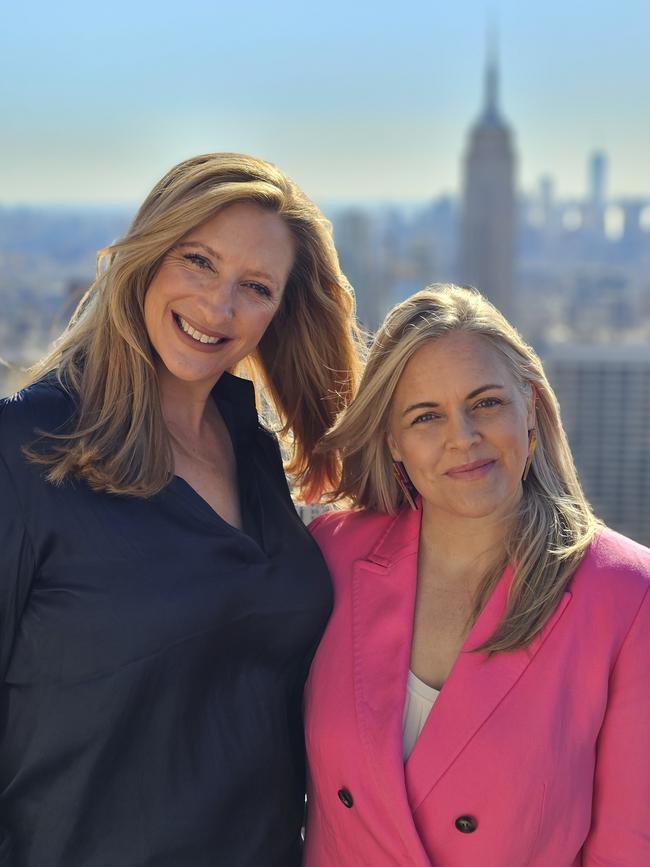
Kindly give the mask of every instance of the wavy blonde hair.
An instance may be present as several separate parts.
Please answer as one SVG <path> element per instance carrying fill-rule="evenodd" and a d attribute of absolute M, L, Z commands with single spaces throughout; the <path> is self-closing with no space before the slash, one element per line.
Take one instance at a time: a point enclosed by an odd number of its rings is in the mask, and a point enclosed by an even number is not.
<path fill-rule="evenodd" d="M 147 498 L 162 490 L 174 473 L 170 436 L 162 417 L 153 352 L 146 331 L 143 312 L 145 294 L 166 253 L 191 230 L 235 202 L 251 201 L 278 214 L 286 223 L 294 239 L 296 254 L 279 309 L 253 355 L 244 360 L 243 369 L 253 377 L 264 405 L 273 409 L 288 456 L 286 468 L 303 499 L 313 500 L 338 480 L 339 465 L 334 454 L 313 454 L 317 441 L 349 402 L 357 384 L 363 343 L 355 325 L 353 291 L 340 269 L 329 221 L 295 184 L 272 164 L 242 154 L 216 153 L 191 158 L 174 167 L 155 186 L 138 211 L 125 237 L 99 252 L 96 280 L 82 299 L 66 331 L 50 353 L 29 372 L 32 382 L 55 370 L 59 380 L 77 399 L 78 410 L 73 429 L 62 435 L 49 434 L 48 448 L 29 451 L 30 458 L 48 466 L 48 479 L 57 484 L 71 474 L 82 478 L 94 489 Z"/>
<path fill-rule="evenodd" d="M 357 395 L 322 441 L 320 448 L 340 454 L 342 461 L 341 482 L 330 498 L 334 501 L 346 499 L 355 507 L 393 514 L 404 506 L 404 497 L 394 476 L 387 438 L 392 398 L 405 365 L 421 346 L 457 331 L 481 335 L 504 357 L 517 383 L 526 391 L 529 383 L 535 387 L 537 444 L 514 524 L 505 541 L 505 557 L 484 576 L 476 596 L 472 620 L 477 618 L 508 560 L 514 564 L 514 577 L 505 615 L 493 634 L 480 649 L 489 652 L 506 651 L 525 646 L 539 632 L 551 614 L 591 540 L 598 524 L 582 491 L 560 417 L 558 402 L 546 377 L 539 357 L 493 305 L 474 289 L 439 283 L 420 291 L 390 311 L 373 342 Z"/>

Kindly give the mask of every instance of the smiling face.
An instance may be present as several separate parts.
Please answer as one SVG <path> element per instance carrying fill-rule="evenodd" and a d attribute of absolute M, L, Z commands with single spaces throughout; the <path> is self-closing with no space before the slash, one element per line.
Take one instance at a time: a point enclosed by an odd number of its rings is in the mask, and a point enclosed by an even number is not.
<path fill-rule="evenodd" d="M 223 208 L 213 217 L 191 231 L 167 253 L 145 295 L 144 316 L 147 333 L 158 358 L 159 372 L 182 381 L 211 388 L 223 373 L 254 350 L 279 307 L 295 254 L 293 238 L 287 225 L 279 215 L 250 202 L 238 202 Z"/>
<path fill-rule="evenodd" d="M 521 480 L 528 452 L 528 430 L 534 427 L 534 401 L 531 387 L 525 393 L 513 376 L 506 360 L 486 338 L 475 334 L 455 332 L 423 345 L 411 358 L 404 369 L 392 400 L 389 425 L 388 444 L 394 460 L 402 461 L 414 485 L 421 495 L 425 509 L 437 513 L 439 518 L 492 518 L 509 515 L 521 496 Z"/>

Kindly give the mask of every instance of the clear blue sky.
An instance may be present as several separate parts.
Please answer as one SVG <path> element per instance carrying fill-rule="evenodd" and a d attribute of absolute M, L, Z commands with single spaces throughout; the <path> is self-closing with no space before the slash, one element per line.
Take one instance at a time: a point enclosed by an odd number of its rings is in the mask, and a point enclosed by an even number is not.
<path fill-rule="evenodd" d="M 531 189 L 543 171 L 554 175 L 560 194 L 580 194 L 585 184 L 587 155 L 595 148 L 604 148 L 610 157 L 610 187 L 614 193 L 650 193 L 650 4 L 645 0 L 570 0 L 470 2 L 332 0 L 329 4 L 276 0 L 154 2 L 142 0 L 23 2 L 4 4 L 0 38 L 0 202 L 138 202 L 164 170 L 185 157 L 210 150 L 241 150 L 279 163 L 317 200 L 422 199 L 458 188 L 460 159 L 468 128 L 478 113 L 481 96 L 487 14 L 495 10 L 499 21 L 502 107 L 516 134 L 521 189 Z"/>

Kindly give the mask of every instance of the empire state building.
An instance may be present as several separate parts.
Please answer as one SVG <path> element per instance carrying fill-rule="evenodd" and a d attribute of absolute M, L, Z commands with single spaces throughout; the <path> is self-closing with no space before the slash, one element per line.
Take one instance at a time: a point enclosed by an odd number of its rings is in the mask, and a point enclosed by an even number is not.
<path fill-rule="evenodd" d="M 513 281 L 516 223 L 515 178 L 515 157 L 510 129 L 500 113 L 498 103 L 498 73 L 496 59 L 493 51 L 486 64 L 484 104 L 480 117 L 471 130 L 464 160 L 463 189 L 459 268 L 460 281 L 480 289 L 508 318 L 513 315 Z"/>

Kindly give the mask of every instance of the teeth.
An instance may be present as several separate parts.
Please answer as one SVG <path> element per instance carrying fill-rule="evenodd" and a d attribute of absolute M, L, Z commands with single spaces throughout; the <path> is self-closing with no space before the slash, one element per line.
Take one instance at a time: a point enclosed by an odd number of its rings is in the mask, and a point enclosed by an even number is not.
<path fill-rule="evenodd" d="M 182 330 L 198 342 L 205 344 L 210 344 L 214 345 L 221 342 L 224 338 L 216 338 L 205 334 L 195 329 L 179 315 L 177 315 L 177 320 Z"/>

